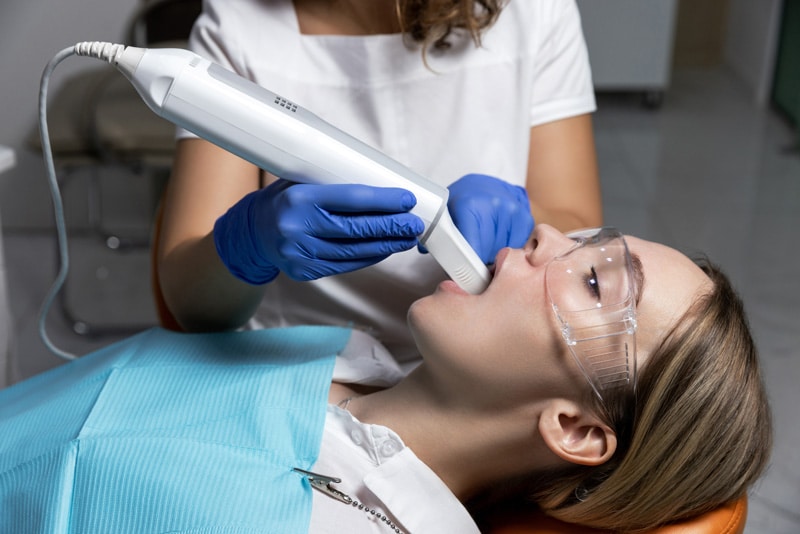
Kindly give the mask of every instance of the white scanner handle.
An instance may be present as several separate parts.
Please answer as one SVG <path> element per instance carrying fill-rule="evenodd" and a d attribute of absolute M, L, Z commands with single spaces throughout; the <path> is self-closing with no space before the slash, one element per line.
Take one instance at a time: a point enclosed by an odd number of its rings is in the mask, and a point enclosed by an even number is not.
<path fill-rule="evenodd" d="M 331 125 L 302 107 L 242 77 L 187 50 L 126 47 L 116 58 L 116 65 L 128 78 L 150 108 L 164 118 L 284 179 L 298 182 L 323 184 L 354 183 L 382 187 L 398 187 L 412 191 L 418 203 L 411 211 L 425 222 L 425 229 L 419 240 L 450 277 L 469 293 L 477 294 L 485 289 L 490 279 L 489 271 L 452 222 L 447 208 L 448 190 L 416 173 L 383 153 Z"/>

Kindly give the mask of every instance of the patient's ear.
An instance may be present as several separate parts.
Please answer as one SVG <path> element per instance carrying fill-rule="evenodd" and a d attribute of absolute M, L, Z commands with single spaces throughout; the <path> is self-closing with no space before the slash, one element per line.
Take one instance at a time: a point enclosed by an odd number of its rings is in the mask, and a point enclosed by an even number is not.
<path fill-rule="evenodd" d="M 539 420 L 539 431 L 548 447 L 557 455 L 565 460 L 576 464 L 593 466 L 602 464 L 611 458 L 616 449 L 617 441 L 616 436 L 612 429 L 589 410 L 572 401 L 561 399 L 552 399 L 544 409 Z"/>

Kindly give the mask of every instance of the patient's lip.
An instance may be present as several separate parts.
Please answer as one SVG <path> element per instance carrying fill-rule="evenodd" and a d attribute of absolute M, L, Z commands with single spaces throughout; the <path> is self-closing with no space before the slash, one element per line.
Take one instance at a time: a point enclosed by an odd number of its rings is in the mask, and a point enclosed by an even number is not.
<path fill-rule="evenodd" d="M 462 288 L 454 281 L 450 279 L 446 279 L 438 285 L 438 289 L 449 292 L 461 294 L 469 296 L 470 294 Z"/>
<path fill-rule="evenodd" d="M 495 276 L 499 273 L 501 269 L 503 264 L 506 260 L 512 249 L 505 247 L 498 252 L 495 258 L 495 262 L 494 262 L 492 274 Z"/>

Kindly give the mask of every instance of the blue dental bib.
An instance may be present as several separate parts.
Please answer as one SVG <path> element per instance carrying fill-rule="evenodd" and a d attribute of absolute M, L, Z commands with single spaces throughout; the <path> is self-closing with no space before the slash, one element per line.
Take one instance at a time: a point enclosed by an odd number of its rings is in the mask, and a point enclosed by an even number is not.
<path fill-rule="evenodd" d="M 335 356 L 346 346 L 351 330 L 337 327 L 295 327 L 245 332 L 205 334 L 181 334 L 155 328 L 0 391 L 0 533 L 57 534 L 98 533 L 298 533 L 307 532 L 311 509 L 311 487 L 293 468 L 310 469 L 318 456 Z"/>

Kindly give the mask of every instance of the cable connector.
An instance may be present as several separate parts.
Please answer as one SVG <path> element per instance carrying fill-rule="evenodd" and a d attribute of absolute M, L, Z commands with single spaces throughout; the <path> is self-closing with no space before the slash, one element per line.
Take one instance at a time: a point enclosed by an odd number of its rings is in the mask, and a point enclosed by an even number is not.
<path fill-rule="evenodd" d="M 99 41 L 78 42 L 74 47 L 74 51 L 76 55 L 81 56 L 92 57 L 103 60 L 114 65 L 116 65 L 120 57 L 125 50 L 125 45 Z"/>

